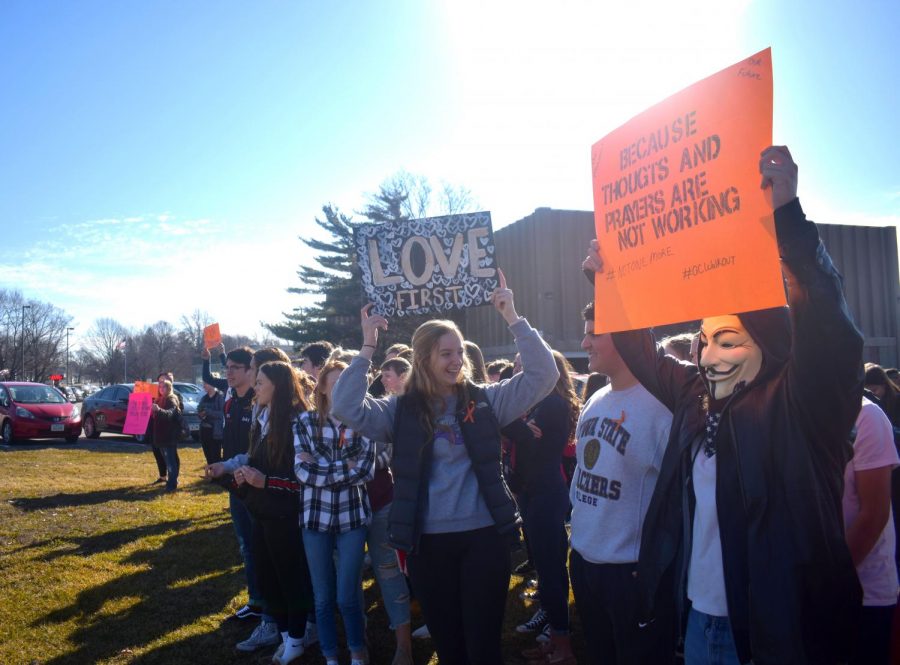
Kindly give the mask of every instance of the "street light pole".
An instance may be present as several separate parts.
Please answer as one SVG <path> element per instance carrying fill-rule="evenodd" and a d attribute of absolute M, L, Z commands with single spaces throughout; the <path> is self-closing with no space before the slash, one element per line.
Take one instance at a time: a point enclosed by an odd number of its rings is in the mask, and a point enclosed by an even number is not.
<path fill-rule="evenodd" d="M 22 380 L 25 380 L 26 376 L 25 363 L 25 310 L 31 308 L 31 305 L 22 305 L 22 315 L 21 319 L 22 325 Z"/>
<path fill-rule="evenodd" d="M 67 327 L 66 332 L 66 385 L 71 386 L 71 380 L 69 372 L 69 333 L 75 329 L 72 327 Z"/>

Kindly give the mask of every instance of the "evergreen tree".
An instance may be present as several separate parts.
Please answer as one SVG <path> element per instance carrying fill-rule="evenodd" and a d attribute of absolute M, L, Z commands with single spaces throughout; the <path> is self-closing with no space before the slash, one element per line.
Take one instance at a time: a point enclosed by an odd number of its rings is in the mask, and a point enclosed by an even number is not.
<path fill-rule="evenodd" d="M 330 204 L 323 207 L 324 219 L 315 218 L 316 224 L 328 235 L 323 238 L 299 238 L 305 245 L 318 253 L 315 260 L 318 266 L 301 265 L 297 273 L 302 286 L 288 288 L 289 293 L 320 296 L 321 301 L 283 313 L 284 319 L 281 323 L 262 325 L 277 337 L 293 341 L 297 347 L 313 341 L 324 340 L 355 350 L 361 345 L 360 310 L 365 303 L 359 269 L 356 262 L 353 228 L 360 223 L 390 223 L 408 220 L 411 216 L 424 217 L 428 212 L 430 189 L 426 179 L 401 172 L 381 185 L 378 192 L 369 196 L 365 208 L 357 213 L 364 219 L 357 223 Z M 431 314 L 391 319 L 388 332 L 381 335 L 383 348 L 395 342 L 409 343 L 413 331 L 424 321 L 435 317 Z M 460 212 L 472 202 L 469 191 L 444 184 L 442 192 L 443 215 Z M 448 316 L 459 322 L 462 318 L 460 311 Z"/>

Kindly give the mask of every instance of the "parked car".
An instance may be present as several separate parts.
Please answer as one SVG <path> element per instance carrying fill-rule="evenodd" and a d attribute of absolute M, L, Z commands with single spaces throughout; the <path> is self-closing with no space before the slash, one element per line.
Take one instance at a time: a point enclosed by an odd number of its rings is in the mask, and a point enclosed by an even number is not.
<path fill-rule="evenodd" d="M 189 435 L 196 443 L 200 438 L 200 420 L 197 412 L 200 400 L 205 393 L 202 388 L 194 384 L 182 382 L 175 382 L 173 386 L 176 392 L 181 396 L 183 406 L 182 421 L 185 432 L 185 438 Z"/>
<path fill-rule="evenodd" d="M 82 409 L 83 428 L 86 438 L 98 438 L 102 432 L 122 433 L 127 412 L 128 399 L 134 388 L 133 384 L 113 384 L 85 398 Z M 183 393 L 177 386 L 191 386 L 200 390 L 192 384 L 184 384 L 178 383 L 175 390 L 182 398 L 183 405 L 182 418 L 183 431 L 182 438 L 192 437 L 195 441 L 199 440 L 199 418 L 197 411 L 198 397 L 194 398 L 193 392 L 186 388 Z M 139 442 L 144 440 L 143 434 L 135 437 Z"/>
<path fill-rule="evenodd" d="M 128 398 L 133 389 L 133 384 L 113 384 L 98 391 L 85 399 L 82 406 L 82 423 L 85 436 L 89 438 L 98 438 L 102 432 L 108 432 L 121 433 L 127 412 Z"/>
<path fill-rule="evenodd" d="M 80 436 L 82 424 L 80 407 L 67 401 L 57 389 L 40 383 L 14 382 L 1 382 L 0 387 L 0 433 L 4 442 L 10 444 L 18 440 L 41 438 L 63 438 L 70 443 L 76 442 Z"/>

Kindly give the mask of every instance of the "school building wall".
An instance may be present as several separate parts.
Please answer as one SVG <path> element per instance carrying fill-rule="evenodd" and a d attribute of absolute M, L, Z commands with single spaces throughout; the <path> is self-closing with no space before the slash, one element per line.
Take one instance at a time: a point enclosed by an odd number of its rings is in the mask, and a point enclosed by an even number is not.
<path fill-rule="evenodd" d="M 514 292 L 517 310 L 537 328 L 552 347 L 560 351 L 583 371 L 586 356 L 579 346 L 583 336 L 582 306 L 594 298 L 592 288 L 579 268 L 590 240 L 594 237 L 593 212 L 538 208 L 531 215 L 495 231 L 494 238 L 498 262 Z M 896 368 L 900 357 L 900 290 L 896 228 L 819 224 L 820 234 L 844 279 L 844 286 L 849 308 L 866 339 L 865 360 Z M 463 325 L 466 337 L 478 343 L 487 359 L 514 356 L 515 348 L 507 328 L 492 306 L 467 309 Z M 670 334 L 686 327 L 674 326 L 660 332 Z"/>

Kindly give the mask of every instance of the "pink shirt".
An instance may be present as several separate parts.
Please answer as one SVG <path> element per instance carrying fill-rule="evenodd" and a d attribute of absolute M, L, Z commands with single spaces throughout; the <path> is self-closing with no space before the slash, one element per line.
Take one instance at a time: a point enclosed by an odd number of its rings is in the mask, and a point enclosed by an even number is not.
<path fill-rule="evenodd" d="M 844 477 L 845 485 L 842 502 L 845 530 L 850 528 L 859 513 L 860 507 L 856 484 L 855 472 L 885 467 L 896 468 L 900 462 L 894 443 L 891 423 L 881 409 L 875 404 L 864 398 L 856 424 L 856 435 L 853 458 L 846 467 Z M 882 533 L 869 554 L 856 569 L 864 594 L 864 606 L 885 606 L 897 604 L 898 576 L 894 557 L 895 547 L 895 533 L 893 519 L 891 514 Z"/>

